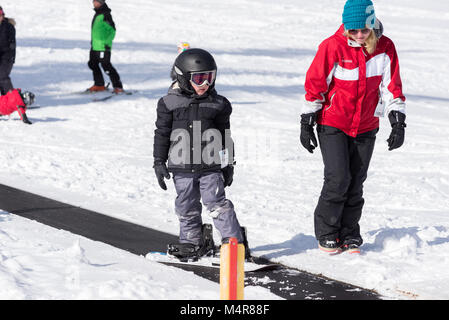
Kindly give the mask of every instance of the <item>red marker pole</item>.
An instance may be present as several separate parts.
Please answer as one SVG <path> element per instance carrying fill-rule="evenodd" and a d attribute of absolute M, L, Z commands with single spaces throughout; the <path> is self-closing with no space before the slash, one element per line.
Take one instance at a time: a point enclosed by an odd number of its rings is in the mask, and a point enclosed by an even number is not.
<path fill-rule="evenodd" d="M 243 300 L 244 294 L 244 248 L 243 244 L 239 244 L 236 238 L 230 238 L 228 243 L 221 245 L 220 270 L 220 298 L 223 300 Z"/>

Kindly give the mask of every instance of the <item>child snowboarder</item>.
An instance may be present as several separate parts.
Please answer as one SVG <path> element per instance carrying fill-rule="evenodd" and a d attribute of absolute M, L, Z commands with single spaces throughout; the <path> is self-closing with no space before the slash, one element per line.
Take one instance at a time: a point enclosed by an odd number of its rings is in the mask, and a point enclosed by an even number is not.
<path fill-rule="evenodd" d="M 16 51 L 16 36 L 15 23 L 14 19 L 10 18 L 6 18 L 2 7 L 0 7 L 0 92 L 3 96 L 9 91 L 13 89 L 13 86 L 10 78 L 10 74 L 13 67 L 15 61 Z"/>
<path fill-rule="evenodd" d="M 0 115 L 9 115 L 16 111 L 18 112 L 21 119 L 24 123 L 28 124 L 32 124 L 27 117 L 26 112 L 27 107 L 34 103 L 34 94 L 30 92 L 26 91 L 22 93 L 20 89 L 14 89 L 6 93 L 6 95 L 0 96 Z"/>
<path fill-rule="evenodd" d="M 92 23 L 91 38 L 92 36 L 91 43 L 90 58 L 88 64 L 89 68 L 93 71 L 94 85 L 86 90 L 89 92 L 98 92 L 106 90 L 104 79 L 100 66 L 100 63 L 105 72 L 110 77 L 113 87 L 113 92 L 119 94 L 124 92 L 122 83 L 118 73 L 111 63 L 111 55 L 112 43 L 116 33 L 115 23 L 114 22 L 111 15 L 111 10 L 107 5 L 104 0 L 94 0 L 93 2 L 95 13 Z"/>
<path fill-rule="evenodd" d="M 226 144 L 226 135 L 230 127 L 231 104 L 225 97 L 218 95 L 214 88 L 217 69 L 215 61 L 210 53 L 202 49 L 192 48 L 181 53 L 176 59 L 174 65 L 176 80 L 169 89 L 168 94 L 159 100 L 157 108 L 157 117 L 154 141 L 154 170 L 160 186 L 163 190 L 168 190 L 164 179 L 169 179 L 172 172 L 177 196 L 175 203 L 175 209 L 180 222 L 179 244 L 169 244 L 168 253 L 182 260 L 194 260 L 214 252 L 211 225 L 203 225 L 201 216 L 202 208 L 201 200 L 206 207 L 224 243 L 231 237 L 235 237 L 241 243 L 247 244 L 244 228 L 240 227 L 232 202 L 225 197 L 225 187 L 231 185 L 233 178 L 233 156 L 228 154 L 229 159 L 221 161 L 216 153 L 211 154 L 209 141 L 218 142 L 222 154 L 233 153 L 233 147 Z M 209 140 L 203 138 L 210 132 L 219 132 L 219 137 Z M 208 159 L 206 155 L 211 155 L 213 162 Z"/>

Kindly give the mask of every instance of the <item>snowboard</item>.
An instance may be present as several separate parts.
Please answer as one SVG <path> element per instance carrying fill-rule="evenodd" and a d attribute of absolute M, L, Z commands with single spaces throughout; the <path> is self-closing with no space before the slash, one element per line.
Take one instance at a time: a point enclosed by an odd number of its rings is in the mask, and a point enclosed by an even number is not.
<path fill-rule="evenodd" d="M 145 257 L 146 259 L 154 261 L 167 265 L 179 266 L 180 265 L 188 265 L 213 268 L 220 269 L 220 258 L 218 255 L 210 256 L 205 256 L 195 261 L 182 261 L 164 252 L 156 252 L 149 252 Z M 277 270 L 281 268 L 281 265 L 270 262 L 262 258 L 255 257 L 251 257 L 244 262 L 244 272 L 259 272 Z"/>

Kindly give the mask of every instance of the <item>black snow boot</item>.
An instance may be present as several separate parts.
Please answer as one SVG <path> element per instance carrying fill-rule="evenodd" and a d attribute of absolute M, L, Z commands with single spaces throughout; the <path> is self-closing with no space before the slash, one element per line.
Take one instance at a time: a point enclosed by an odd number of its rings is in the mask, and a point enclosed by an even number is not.
<path fill-rule="evenodd" d="M 320 250 L 330 254 L 337 253 L 341 251 L 341 244 L 339 240 L 340 239 L 327 238 L 323 238 L 318 241 L 318 246 Z"/>
<path fill-rule="evenodd" d="M 249 262 L 253 261 L 252 260 L 252 257 L 250 251 L 247 238 L 247 231 L 246 227 L 241 227 L 241 230 L 243 241 L 238 243 L 240 243 L 243 244 L 245 249 L 245 260 Z M 223 238 L 222 240 L 222 244 L 229 243 L 229 238 Z"/>
<path fill-rule="evenodd" d="M 243 238 L 243 244 L 245 248 L 245 260 L 248 261 L 252 260 L 252 259 L 248 243 L 247 236 L 247 231 L 246 227 L 241 227 L 241 230 Z"/>
<path fill-rule="evenodd" d="M 183 262 L 195 261 L 199 260 L 202 256 L 213 256 L 215 253 L 215 248 L 212 231 L 213 229 L 211 224 L 203 224 L 202 229 L 202 240 L 201 244 L 197 245 L 190 243 L 169 244 L 168 247 L 167 254 L 173 256 L 177 258 Z"/>

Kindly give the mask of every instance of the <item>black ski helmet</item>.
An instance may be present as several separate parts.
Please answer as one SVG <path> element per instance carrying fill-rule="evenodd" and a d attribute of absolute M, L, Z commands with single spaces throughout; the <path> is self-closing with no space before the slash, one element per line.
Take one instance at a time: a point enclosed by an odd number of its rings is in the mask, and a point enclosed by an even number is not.
<path fill-rule="evenodd" d="M 193 94 L 194 90 L 190 83 L 191 75 L 193 72 L 210 71 L 217 70 L 217 66 L 213 57 L 210 53 L 205 50 L 198 48 L 192 48 L 183 52 L 176 58 L 173 69 L 174 69 L 174 73 L 179 84 L 180 88 Z M 209 87 L 213 87 L 215 83 L 215 78 L 214 81 Z"/>

